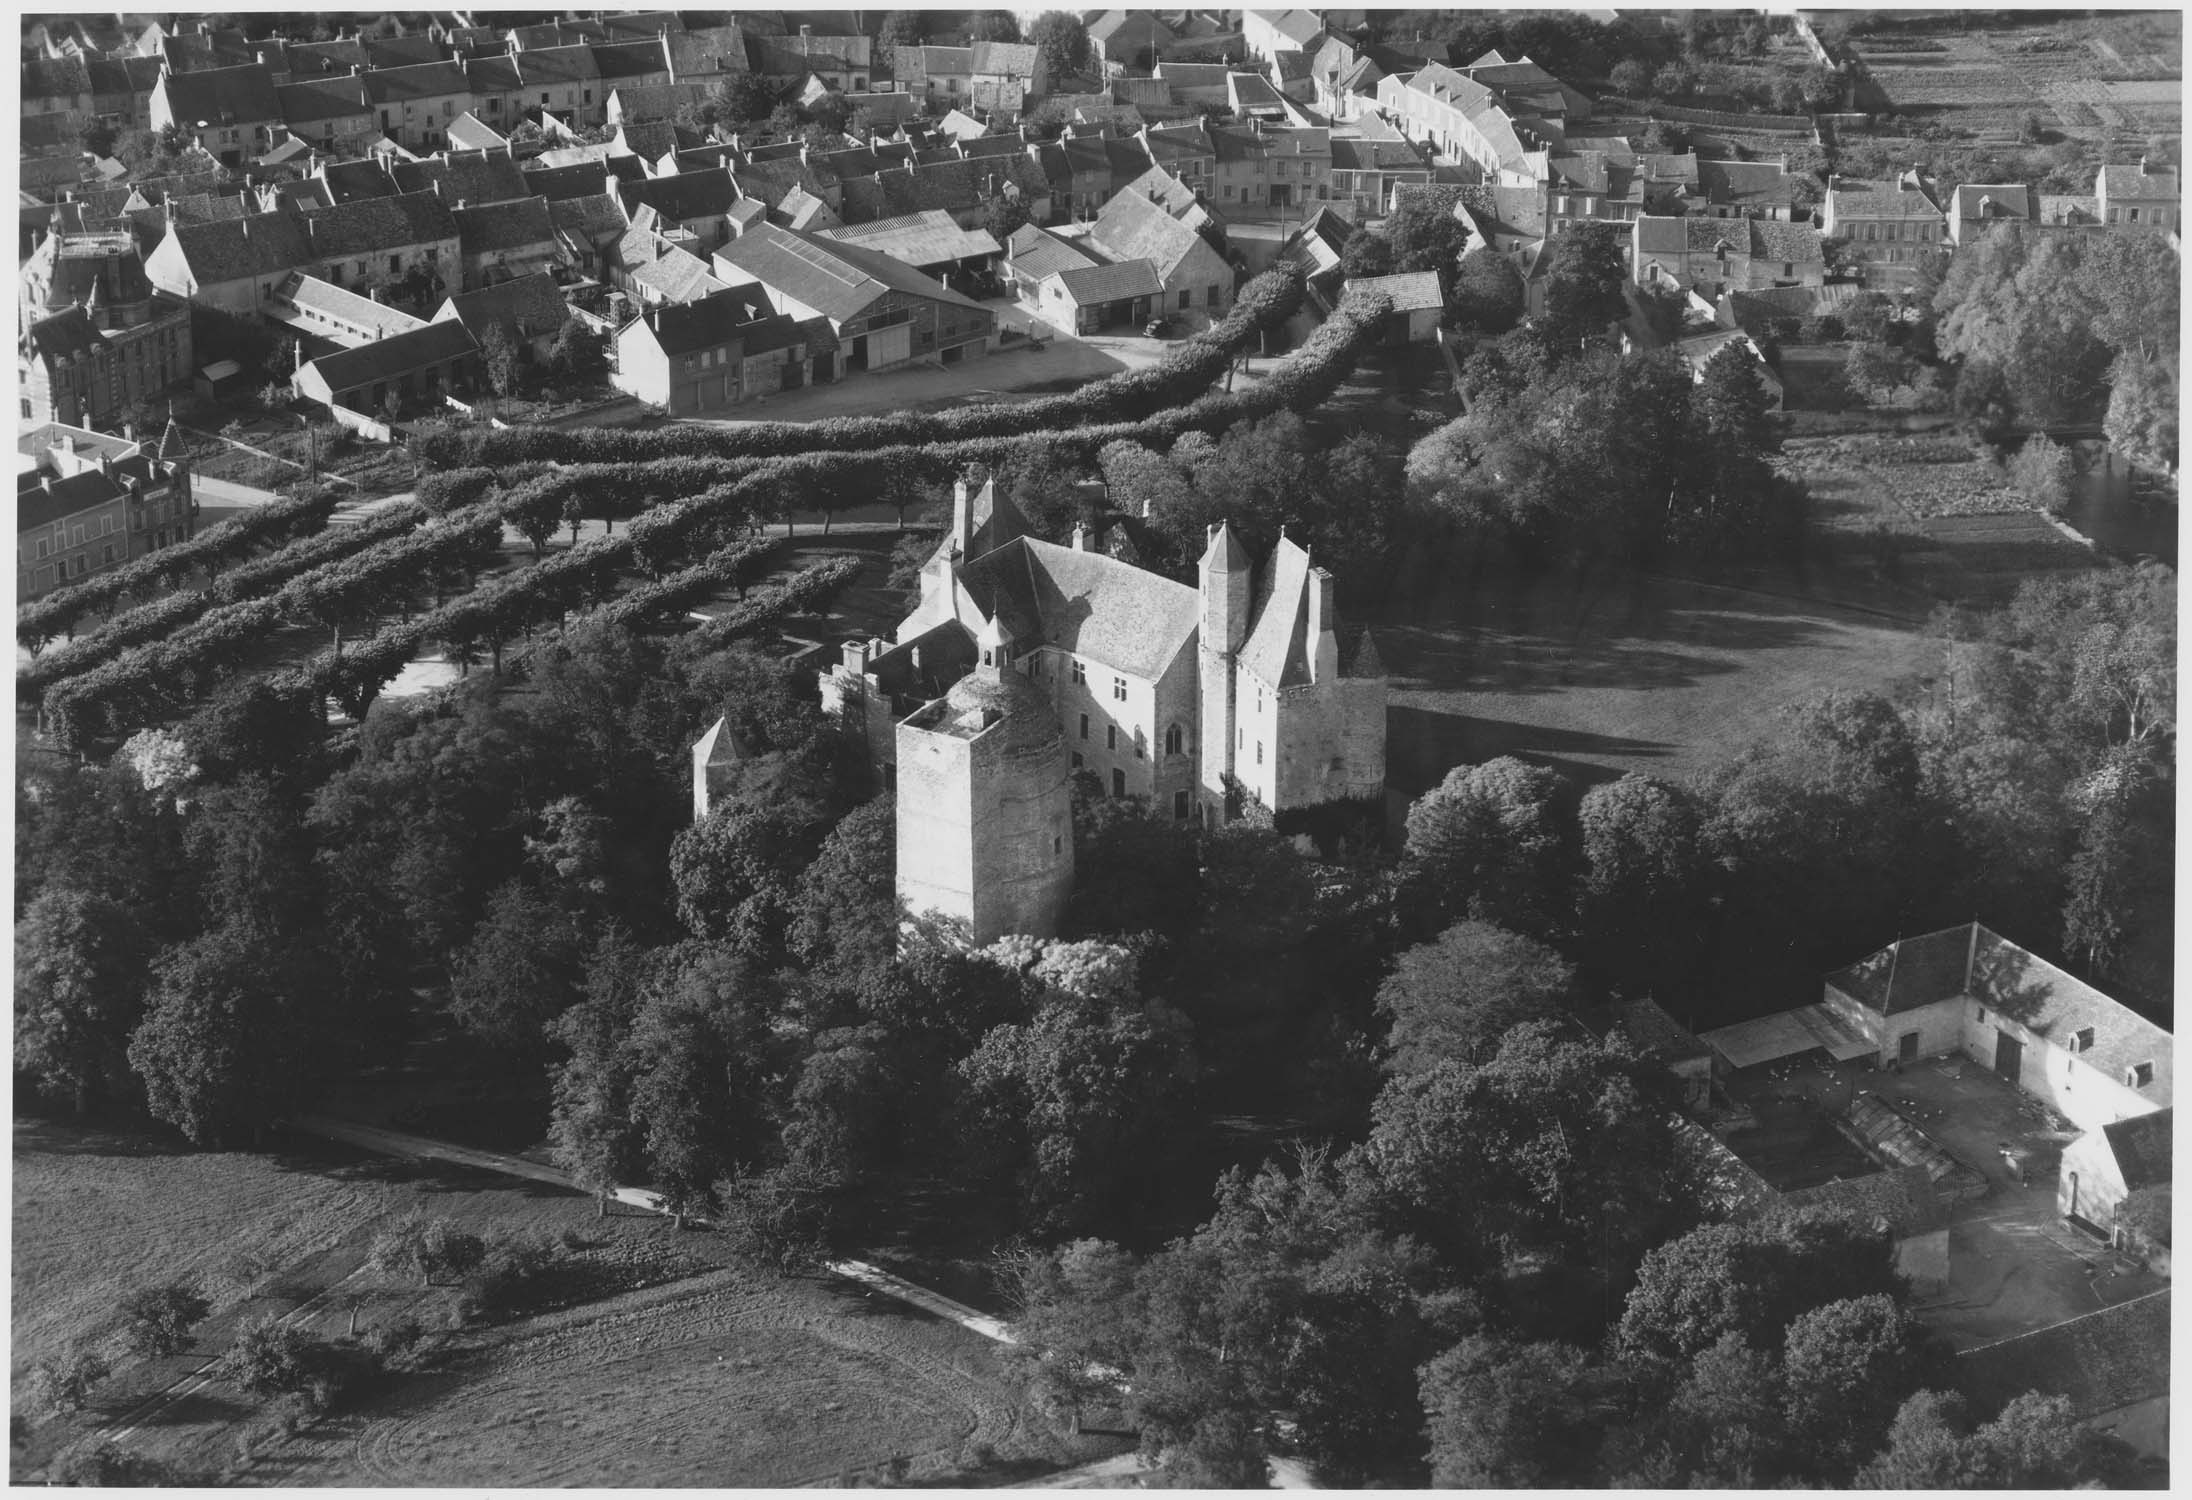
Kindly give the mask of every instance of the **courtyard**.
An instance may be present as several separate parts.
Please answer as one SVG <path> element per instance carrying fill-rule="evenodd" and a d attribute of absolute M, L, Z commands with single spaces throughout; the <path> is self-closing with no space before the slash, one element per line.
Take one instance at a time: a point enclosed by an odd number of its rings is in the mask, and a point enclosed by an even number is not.
<path fill-rule="evenodd" d="M 2079 1133 L 2038 1102 L 1976 1061 L 1954 1054 L 1889 1072 L 1865 1060 L 1836 1064 L 1816 1053 L 1722 1075 L 1723 1087 L 1750 1119 L 1723 1137 L 1730 1148 L 1780 1192 L 1881 1170 L 1880 1163 L 1835 1126 L 1835 1118 L 1867 1095 L 1886 1104 L 1955 1162 L 1983 1181 L 1983 1188 L 1950 1204 L 1950 1280 L 1938 1293 L 1913 1303 L 1920 1318 L 1960 1351 L 2068 1320 L 2158 1289 L 2167 1281 L 2062 1219 L 2056 1196 L 2061 1151 Z M 2024 1167 L 2022 1180 L 2000 1150 L 2006 1143 Z"/>

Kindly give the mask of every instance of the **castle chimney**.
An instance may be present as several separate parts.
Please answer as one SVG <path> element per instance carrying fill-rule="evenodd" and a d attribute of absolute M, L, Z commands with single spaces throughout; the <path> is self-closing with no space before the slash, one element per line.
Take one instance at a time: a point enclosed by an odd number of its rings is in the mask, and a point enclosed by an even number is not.
<path fill-rule="evenodd" d="M 362 76 L 365 70 L 363 63 L 355 63 L 351 66 L 350 71 L 353 76 Z"/>
<path fill-rule="evenodd" d="M 2150 157 L 2143 153 L 2138 164 L 2139 172 L 2142 177 L 2150 175 Z"/>
<path fill-rule="evenodd" d="M 864 640 L 854 639 L 843 642 L 842 655 L 842 665 L 856 674 L 864 674 L 867 658 L 867 646 Z"/>
<path fill-rule="evenodd" d="M 799 28 L 799 34 L 802 45 L 801 50 L 803 55 L 811 50 L 812 31 L 811 24 L 802 23 Z"/>
<path fill-rule="evenodd" d="M 953 554 L 962 562 L 969 559 L 973 531 L 972 506 L 966 481 L 962 478 L 954 481 Z"/>
<path fill-rule="evenodd" d="M 1312 678 L 1321 684 L 1337 676 L 1336 611 L 1334 601 L 1334 579 L 1326 569 L 1312 567 L 1309 573 L 1307 639 L 1312 658 Z"/>
<path fill-rule="evenodd" d="M 1077 520 L 1072 531 L 1070 544 L 1073 551 L 1089 551 L 1087 535 L 1084 525 Z"/>

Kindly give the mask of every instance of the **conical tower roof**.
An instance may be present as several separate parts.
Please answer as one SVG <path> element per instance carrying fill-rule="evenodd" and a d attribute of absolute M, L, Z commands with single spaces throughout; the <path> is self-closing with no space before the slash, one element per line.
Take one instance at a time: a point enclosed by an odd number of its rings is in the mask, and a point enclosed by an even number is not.
<path fill-rule="evenodd" d="M 1211 571 L 1248 571 L 1251 566 L 1251 560 L 1245 547 L 1227 522 L 1222 522 L 1209 530 L 1209 543 L 1199 565 Z"/>

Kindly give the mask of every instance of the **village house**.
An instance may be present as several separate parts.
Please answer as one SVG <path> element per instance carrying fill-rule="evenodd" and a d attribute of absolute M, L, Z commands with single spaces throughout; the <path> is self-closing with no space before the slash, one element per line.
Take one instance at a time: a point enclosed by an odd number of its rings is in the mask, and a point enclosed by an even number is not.
<path fill-rule="evenodd" d="M 1157 12 L 1145 9 L 1108 11 L 1087 24 L 1087 32 L 1095 62 L 1104 73 L 1148 72 L 1176 40 L 1176 34 Z"/>
<path fill-rule="evenodd" d="M 2178 227 L 2180 211 L 2179 174 L 2175 167 L 2157 164 L 2142 156 L 2136 164 L 2104 164 L 2096 174 L 2095 197 L 2100 219 L 2111 228 L 2132 231 L 2172 231 Z"/>
<path fill-rule="evenodd" d="M 197 72 L 165 71 L 154 88 L 147 110 L 151 129 L 164 130 L 171 125 L 226 166 L 236 168 L 272 147 L 283 122 L 281 102 L 267 67 L 254 63 Z"/>
<path fill-rule="evenodd" d="M 69 129 L 79 128 L 95 115 L 93 86 L 86 58 L 78 56 L 53 57 L 25 57 L 20 66 L 21 106 L 24 115 L 58 115 Z"/>
<path fill-rule="evenodd" d="M 550 218 L 559 246 L 569 267 L 581 276 L 598 281 L 606 275 L 608 255 L 630 225 L 618 196 L 605 192 L 549 200 Z"/>
<path fill-rule="evenodd" d="M 814 76 L 830 89 L 841 92 L 866 91 L 873 76 L 873 38 L 865 34 L 817 35 L 810 24 L 801 24 L 796 35 L 746 37 L 749 71 L 773 83 L 789 87 Z M 900 50 L 898 66 L 904 86 L 920 92 L 910 70 L 919 66 L 912 54 L 920 49 L 908 48 Z"/>
<path fill-rule="evenodd" d="M 1039 49 L 1029 44 L 976 41 L 965 47 L 918 46 L 899 49 L 900 80 L 907 92 L 954 107 L 969 106 L 1010 118 L 1021 113 L 1030 94 L 1045 93 L 1049 82 Z"/>
<path fill-rule="evenodd" d="M 2030 223 L 2034 217 L 2031 195 L 2024 184 L 1966 184 L 1957 185 L 1951 196 L 1947 217 L 1947 230 L 1950 241 L 1960 249 L 1995 225 L 2003 222 Z"/>
<path fill-rule="evenodd" d="M 472 205 L 459 198 L 450 214 L 457 228 L 462 289 L 467 291 L 545 272 L 562 264 L 562 255 L 546 199 L 538 196 L 490 205 Z"/>
<path fill-rule="evenodd" d="M 422 326 L 426 320 L 394 307 L 305 274 L 296 273 L 284 279 L 269 295 L 261 316 L 295 334 L 306 357 L 335 348 L 351 348 Z"/>
<path fill-rule="evenodd" d="M 1710 303 L 1725 291 L 1823 285 L 1827 273 L 1820 233 L 1807 226 L 1760 219 L 1676 218 L 1647 215 L 1635 219 L 1630 242 L 1631 272 L 1636 285 L 1695 290 Z"/>
<path fill-rule="evenodd" d="M 1392 213 L 1400 187 L 1430 184 L 1434 177 L 1433 168 L 1418 146 L 1399 136 L 1344 135 L 1334 132 L 1330 137 L 1329 200 L 1358 223 Z"/>
<path fill-rule="evenodd" d="M 1949 233 L 1943 214 L 1916 171 L 1906 172 L 1891 183 L 1832 176 L 1821 210 L 1820 234 L 1843 242 L 1866 284 L 1885 291 L 1906 288 L 1915 281 L 1921 261 L 1938 254 Z"/>
<path fill-rule="evenodd" d="M 87 57 L 84 61 L 91 88 L 92 111 L 95 118 L 124 132 L 151 129 L 150 100 L 161 74 L 156 59 L 128 56 Z"/>
<path fill-rule="evenodd" d="M 1784 158 L 1771 161 L 1696 160 L 1696 183 L 1707 202 L 1703 211 L 1717 217 L 1757 217 L 1792 222 L 1797 218 L 1795 206 L 1798 179 L 1787 172 Z"/>
<path fill-rule="evenodd" d="M 347 74 L 278 84 L 275 89 L 282 122 L 291 136 L 329 152 L 335 149 L 338 140 L 365 138 L 374 131 L 374 113 L 363 76 Z"/>
<path fill-rule="evenodd" d="M 1259 124 L 1246 129 L 1235 126 L 1212 126 L 1206 130 L 1216 157 L 1214 201 L 1222 211 L 1253 215 L 1266 213 L 1282 217 L 1304 216 L 1331 197 L 1332 150 L 1329 129 L 1308 127 L 1267 127 Z"/>
<path fill-rule="evenodd" d="M 651 209 L 662 224 L 683 229 L 694 237 L 697 253 L 704 257 L 733 240 L 742 221 L 741 205 L 748 202 L 735 175 L 725 169 L 672 175 L 619 183 L 616 190 L 628 216 L 636 217 L 642 209 Z"/>
<path fill-rule="evenodd" d="M 479 378 L 478 347 L 461 322 L 445 320 L 387 336 L 354 348 L 337 351 L 302 364 L 291 381 L 295 396 L 327 406 L 339 421 L 348 414 L 372 420 L 437 408 L 443 396 L 470 390 Z"/>
<path fill-rule="evenodd" d="M 1170 316 L 1199 310 L 1213 320 L 1222 317 L 1232 301 L 1233 269 L 1209 241 L 1140 192 L 1121 192 L 1107 203 L 1088 232 L 1087 239 L 1110 262 L 1147 260 L 1155 274 L 1161 295 L 1158 311 Z"/>
<path fill-rule="evenodd" d="M 854 245 L 836 243 L 762 223 L 716 252 L 711 267 L 716 277 L 731 287 L 758 286 L 772 308 L 795 319 L 826 318 L 841 347 L 840 368 L 847 374 L 918 360 L 950 363 L 987 353 L 997 321 L 993 311 L 890 258 Z"/>
<path fill-rule="evenodd" d="M 460 204 L 476 208 L 542 196 L 529 186 L 526 177 L 507 150 L 471 151 L 455 149 L 413 161 L 392 162 L 388 170 L 397 193 L 433 191 L 453 208 Z"/>
<path fill-rule="evenodd" d="M 191 538 L 198 512 L 180 434 L 142 442 L 125 424 L 120 437 L 70 424 L 49 423 L 19 437 L 18 518 L 17 598 L 24 601 Z"/>
<path fill-rule="evenodd" d="M 2130 1193 L 2171 1188 L 2173 1108 L 2165 1108 L 2117 1120 L 2088 1131 L 2064 1148 L 2058 1170 L 2058 1206 L 2064 1218 L 2129 1249 L 2135 1233 L 2118 1217 Z"/>
<path fill-rule="evenodd" d="M 490 328 L 498 329 L 512 347 L 522 349 L 534 363 L 545 363 L 570 311 L 561 290 L 549 275 L 535 272 L 483 288 L 453 295 L 443 301 L 431 321 L 459 321 L 483 348 Z"/>
<path fill-rule="evenodd" d="M 472 111 L 473 97 L 464 66 L 452 61 L 432 61 L 405 66 L 377 68 L 363 75 L 381 134 L 416 152 L 434 151 L 445 145 L 447 129 L 459 115 Z"/>
<path fill-rule="evenodd" d="M 1352 279 L 1346 287 L 1382 296 L 1390 303 L 1386 319 L 1386 342 L 1397 345 L 1413 342 L 1435 342 L 1445 308 L 1445 300 L 1437 271 L 1428 271 Z"/>
<path fill-rule="evenodd" d="M 1242 11 L 1242 41 L 1251 56 L 1270 62 L 1282 53 L 1312 51 L 1323 40 L 1325 27 L 1316 11 L 1298 10 Z"/>
<path fill-rule="evenodd" d="M 825 318 L 798 318 L 774 311 L 752 288 L 724 290 L 687 304 L 654 307 L 616 331 L 616 386 L 676 416 L 704 416 L 725 412 L 748 400 L 835 379 L 838 343 Z"/>

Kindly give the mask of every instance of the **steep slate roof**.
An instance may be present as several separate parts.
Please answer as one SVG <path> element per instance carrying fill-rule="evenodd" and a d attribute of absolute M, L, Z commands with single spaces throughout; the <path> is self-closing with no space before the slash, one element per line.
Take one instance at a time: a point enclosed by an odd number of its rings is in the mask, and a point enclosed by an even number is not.
<path fill-rule="evenodd" d="M 1254 622 L 1239 657 L 1240 664 L 1274 690 L 1310 682 L 1309 653 L 1314 644 L 1307 639 L 1307 596 L 1313 569 L 1308 551 L 1282 535 L 1260 571 Z"/>
<path fill-rule="evenodd" d="M 362 78 L 345 74 L 278 85 L 276 91 L 281 120 L 292 128 L 320 121 L 367 115 L 371 109 Z"/>
<path fill-rule="evenodd" d="M 1989 1417 L 2009 1400 L 2031 1391 L 2068 1398 L 2077 1417 L 2090 1418 L 2169 1393 L 2170 1289 L 2164 1289 L 2023 1335 L 1961 1352 L 1956 1358 L 1954 1381 L 1980 1415 Z"/>
<path fill-rule="evenodd" d="M 205 121 L 209 123 L 271 120 L 281 117 L 281 105 L 268 67 L 254 63 L 170 75 L 163 81 L 174 117 L 185 122 Z"/>
<path fill-rule="evenodd" d="M 652 207 L 667 220 L 675 221 L 726 214 L 743 194 L 736 179 L 728 171 L 692 172 L 619 184 L 619 195 L 629 212 L 644 206 Z"/>
<path fill-rule="evenodd" d="M 1019 650 L 1046 643 L 1142 678 L 1155 679 L 1186 647 L 1199 625 L 1200 601 L 1196 589 L 1098 552 L 1075 550 L 1021 535 L 963 565 L 958 578 L 985 613 L 1001 621 Z"/>
<path fill-rule="evenodd" d="M 85 353 L 101 346 L 103 339 L 84 308 L 73 306 L 60 312 L 32 323 L 27 335 L 36 353 L 49 361 Z"/>
<path fill-rule="evenodd" d="M 354 349 L 337 351 L 310 362 L 332 392 L 341 393 L 477 351 L 475 340 L 461 322 L 451 319 L 383 337 Z"/>
<path fill-rule="evenodd" d="M 70 515 L 105 504 L 121 496 L 125 491 L 120 482 L 96 468 L 91 468 L 67 477 L 23 474 L 18 479 L 18 531 L 46 525 Z"/>
<path fill-rule="evenodd" d="M 447 297 L 435 315 L 436 322 L 454 318 L 479 339 L 491 323 L 520 338 L 551 334 L 561 328 L 569 310 L 561 291 L 546 272 L 537 272 L 493 286 Z"/>
<path fill-rule="evenodd" d="M 2057 1045 L 2070 1045 L 2078 1030 L 2093 1029 L 2095 1046 L 2077 1055 L 2084 1063 L 2121 1082 L 2125 1071 L 2135 1063 L 2151 1063 L 2154 1081 L 2136 1092 L 2161 1107 L 2171 1104 L 2171 1033 L 2067 973 L 1973 922 L 1899 942 L 1828 976 L 1827 983 L 1882 1015 L 1895 1015 L 1944 999 L 1967 995 Z"/>
<path fill-rule="evenodd" d="M 2102 1133 L 2117 1163 L 2127 1190 L 2169 1186 L 2171 1182 L 2173 1107 L 2114 1122 L 2102 1127 Z"/>
<path fill-rule="evenodd" d="M 409 101 L 470 92 L 465 66 L 452 61 L 433 61 L 401 66 L 386 66 L 373 69 L 363 75 L 370 95 L 376 104 Z"/>
<path fill-rule="evenodd" d="M 469 206 L 451 210 L 462 254 L 468 256 L 521 249 L 554 241 L 554 229 L 545 198 L 534 197 L 486 206 Z"/>
<path fill-rule="evenodd" d="M 1942 1231 L 1949 1226 L 1949 1212 L 1925 1166 L 1913 1165 L 1823 1184 L 1782 1194 L 1782 1206 L 1796 1209 L 1817 1208 L 1833 1210 L 1884 1227 L 1897 1239 Z"/>
<path fill-rule="evenodd" d="M 304 218 L 286 213 L 272 213 L 210 222 L 170 224 L 169 234 L 175 237 L 193 275 L 201 284 L 212 284 L 253 276 L 268 276 L 316 262 L 320 258 L 304 231 Z"/>
<path fill-rule="evenodd" d="M 1039 226 L 1028 224 L 1015 231 L 1009 240 L 1008 257 L 1016 275 L 1038 280 L 1060 271 L 1086 268 L 1099 263 L 1074 244 Z"/>
<path fill-rule="evenodd" d="M 1164 287 L 1147 260 L 1135 259 L 1108 264 L 1064 268 L 1055 273 L 1071 302 L 1082 307 L 1097 306 L 1138 297 L 1161 295 Z"/>
<path fill-rule="evenodd" d="M 1090 238 L 1107 254 L 1118 260 L 1141 259 L 1149 261 L 1163 278 L 1168 278 L 1197 246 L 1206 244 L 1195 231 L 1171 216 L 1163 208 L 1137 192 L 1120 192 L 1105 204 L 1090 232 Z"/>
<path fill-rule="evenodd" d="M 836 321 L 848 321 L 891 289 L 978 310 L 980 305 L 887 256 L 846 244 L 826 242 L 769 224 L 758 224 L 716 252 L 716 259 Z"/>
<path fill-rule="evenodd" d="M 362 198 L 395 196 L 400 191 L 387 163 L 376 157 L 348 161 L 324 162 L 320 174 L 334 203 L 339 204 Z"/>

